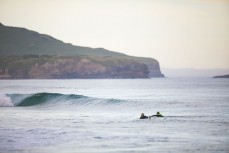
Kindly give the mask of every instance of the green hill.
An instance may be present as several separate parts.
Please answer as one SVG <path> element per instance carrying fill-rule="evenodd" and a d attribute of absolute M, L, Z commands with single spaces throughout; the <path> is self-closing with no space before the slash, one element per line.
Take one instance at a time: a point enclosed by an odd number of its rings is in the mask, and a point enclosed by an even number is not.
<path fill-rule="evenodd" d="M 43 60 L 43 62 L 51 63 L 49 60 L 53 60 L 53 57 L 60 60 L 62 56 L 63 57 L 74 57 L 74 59 L 77 57 L 85 58 L 86 57 L 90 60 L 98 58 L 101 60 L 97 61 L 93 61 L 96 63 L 100 61 L 104 58 L 109 56 L 109 60 L 105 60 L 106 62 L 115 63 L 111 60 L 117 61 L 118 59 L 122 60 L 122 64 L 126 65 L 135 61 L 135 64 L 145 64 L 149 73 L 141 72 L 145 75 L 130 75 L 130 78 L 161 77 L 165 76 L 160 71 L 159 63 L 155 59 L 149 58 L 134 57 L 101 48 L 93 48 L 77 46 L 67 43 L 65 43 L 52 37 L 48 35 L 42 34 L 22 28 L 5 26 L 0 23 L 0 56 L 2 56 L 1 60 L 0 73 L 0 79 L 1 77 L 1 72 L 5 73 L 6 68 L 10 74 L 12 71 L 5 65 L 11 65 L 15 71 L 15 67 L 19 66 L 22 68 L 23 66 L 16 62 L 16 61 L 9 63 L 7 59 L 11 59 L 18 60 L 22 63 L 24 60 L 24 66 L 27 64 L 36 64 L 37 60 Z M 97 76 L 92 74 L 91 78 L 100 78 L 101 74 Z M 108 78 L 112 78 L 115 76 L 110 76 L 107 74 L 102 74 Z M 33 57 L 33 55 L 37 55 L 38 59 L 30 58 L 28 57 Z M 47 61 L 44 61 L 44 55 L 51 55 L 46 58 Z M 25 78 L 27 72 L 23 69 L 24 76 Z M 119 79 L 122 78 L 121 75 L 117 75 Z M 125 78 L 128 78 L 128 75 L 125 74 Z M 11 74 L 11 78 L 15 78 L 13 76 Z M 80 78 L 84 78 L 83 74 Z M 30 62 L 26 63 L 26 61 L 28 62 L 28 58 Z M 86 73 L 84 77 L 87 77 Z M 126 61 L 126 64 L 123 63 Z"/>
<path fill-rule="evenodd" d="M 50 36 L 44 34 L 40 34 L 36 32 L 28 30 L 24 28 L 9 27 L 5 26 L 0 23 L 0 55 L 88 55 L 109 56 L 126 56 L 123 54 L 106 50 L 102 48 L 95 48 L 95 49 L 87 47 L 74 46 L 68 43 L 65 43 Z"/>

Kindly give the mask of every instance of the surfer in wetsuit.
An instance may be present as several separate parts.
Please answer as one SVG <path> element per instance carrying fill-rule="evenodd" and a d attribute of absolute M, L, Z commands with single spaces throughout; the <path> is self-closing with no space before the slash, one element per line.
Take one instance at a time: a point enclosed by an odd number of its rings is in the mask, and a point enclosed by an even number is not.
<path fill-rule="evenodd" d="M 157 114 L 155 115 L 150 116 L 153 117 L 155 116 L 158 117 L 165 117 L 159 113 L 161 112 L 157 112 Z"/>
<path fill-rule="evenodd" d="M 144 113 L 141 113 L 140 119 L 148 119 L 148 116 L 145 116 Z"/>

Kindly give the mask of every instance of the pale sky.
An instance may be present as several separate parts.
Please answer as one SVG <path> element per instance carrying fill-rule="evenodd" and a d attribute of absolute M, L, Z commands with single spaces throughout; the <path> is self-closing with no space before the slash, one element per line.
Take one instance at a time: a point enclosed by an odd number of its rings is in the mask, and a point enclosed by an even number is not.
<path fill-rule="evenodd" d="M 134 56 L 151 57 L 157 59 L 160 63 L 161 67 L 170 68 L 197 68 L 201 69 L 216 68 L 229 68 L 229 0 L 0 0 L 0 22 L 8 26 L 24 27 L 41 33 L 50 35 L 65 42 L 80 46 L 86 46 L 95 48 L 100 47 Z"/>

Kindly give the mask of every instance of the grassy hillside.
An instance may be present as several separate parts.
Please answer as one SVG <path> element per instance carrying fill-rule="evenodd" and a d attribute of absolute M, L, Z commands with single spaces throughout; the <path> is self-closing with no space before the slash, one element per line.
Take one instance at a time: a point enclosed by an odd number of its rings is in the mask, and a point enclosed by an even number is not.
<path fill-rule="evenodd" d="M 68 43 L 65 43 L 50 36 L 44 34 L 40 34 L 36 32 L 28 30 L 24 28 L 8 27 L 1 24 L 0 25 L 0 55 L 87 55 L 108 56 L 126 56 L 126 55 L 119 53 L 106 50 L 102 48 L 98 48 L 92 49 L 94 48 L 75 46 Z"/>
<path fill-rule="evenodd" d="M 105 60 L 108 64 L 107 58 L 110 57 L 109 63 L 110 65 L 114 64 L 118 61 L 127 60 L 129 64 L 131 60 L 137 63 L 141 64 L 141 63 L 146 65 L 149 72 L 149 77 L 165 77 L 161 73 L 159 63 L 157 60 L 150 58 L 134 57 L 130 56 L 120 53 L 111 51 L 101 48 L 93 48 L 77 46 L 67 43 L 65 43 L 50 36 L 25 29 L 26 28 L 10 27 L 5 26 L 2 24 L 0 24 L 0 56 L 3 56 L 4 61 L 8 61 L 4 58 L 8 58 L 9 62 L 13 56 L 17 56 L 18 63 L 11 60 L 13 66 L 19 65 L 23 65 L 25 70 L 30 62 L 36 62 L 38 61 L 32 61 L 36 59 L 30 57 L 35 56 L 43 57 L 37 62 L 50 62 L 52 55 L 54 59 L 59 56 L 67 56 L 71 57 L 82 56 L 92 57 L 92 59 L 95 59 L 95 57 L 100 60 L 93 60 L 98 62 Z M 21 56 L 25 57 L 26 54 L 30 59 L 24 59 L 26 58 L 21 59 Z M 45 55 L 50 55 L 48 59 L 44 59 Z M 7 67 L 4 68 L 7 69 Z"/>

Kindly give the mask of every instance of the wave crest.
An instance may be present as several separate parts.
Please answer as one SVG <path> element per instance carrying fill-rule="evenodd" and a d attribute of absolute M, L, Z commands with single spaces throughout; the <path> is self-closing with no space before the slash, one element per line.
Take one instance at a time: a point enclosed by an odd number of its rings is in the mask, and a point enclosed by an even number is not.
<path fill-rule="evenodd" d="M 16 100 L 21 99 L 14 104 L 17 106 L 33 106 L 38 105 L 53 104 L 57 104 L 57 103 L 61 104 L 71 103 L 76 100 L 82 98 L 87 98 L 87 97 L 79 95 L 69 94 L 50 93 L 35 93 L 37 94 L 26 95 L 12 95 L 12 99 L 15 99 L 13 98 L 17 97 Z"/>
<path fill-rule="evenodd" d="M 123 104 L 124 101 L 123 100 L 115 99 L 108 99 L 94 98 L 81 95 L 71 94 L 50 93 L 36 93 L 34 94 L 8 94 L 1 98 L 2 104 L 1 106 L 16 106 L 20 107 L 33 106 L 44 106 L 42 105 L 48 106 L 46 105 L 57 106 L 63 105 L 72 106 L 76 105 L 79 106 L 90 106 L 101 105 L 105 106 L 112 105 L 118 105 Z"/>

